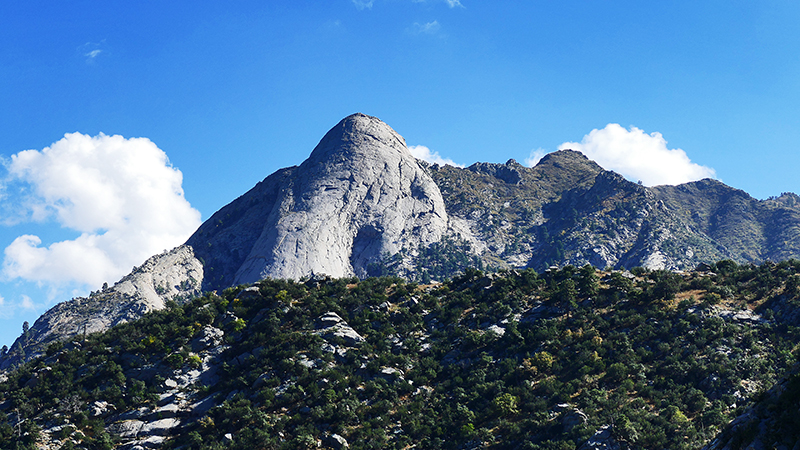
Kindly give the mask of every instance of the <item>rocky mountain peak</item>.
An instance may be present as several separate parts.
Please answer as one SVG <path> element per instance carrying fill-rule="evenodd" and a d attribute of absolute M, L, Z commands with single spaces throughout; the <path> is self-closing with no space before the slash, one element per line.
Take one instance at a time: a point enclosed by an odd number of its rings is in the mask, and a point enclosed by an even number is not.
<path fill-rule="evenodd" d="M 572 166 L 582 167 L 587 166 L 593 168 L 598 172 L 604 169 L 588 158 L 581 152 L 569 149 L 563 149 L 547 154 L 537 163 L 535 167 L 545 168 L 549 167 L 566 168 Z"/>
<path fill-rule="evenodd" d="M 312 166 L 327 161 L 339 159 L 343 160 L 368 156 L 373 152 L 390 151 L 408 153 L 405 141 L 398 133 L 378 118 L 360 113 L 356 113 L 342 119 L 339 123 L 326 133 L 304 164 L 306 166 Z M 379 158 L 380 154 L 371 156 Z"/>
<path fill-rule="evenodd" d="M 233 277 L 235 283 L 252 282 L 268 277 L 293 278 L 322 273 L 333 276 L 368 276 L 372 265 L 380 263 L 387 255 L 394 255 L 404 249 L 412 249 L 439 241 L 448 228 L 447 213 L 438 186 L 408 150 L 402 137 L 379 119 L 362 114 L 354 114 L 344 119 L 327 133 L 306 160 L 282 184 L 269 204 L 272 209 L 265 223 L 260 224 L 262 231 Z"/>
<path fill-rule="evenodd" d="M 506 183 L 514 185 L 521 183 L 523 177 L 522 172 L 525 168 L 512 159 L 504 164 L 485 163 L 479 162 L 468 167 L 468 170 L 477 173 L 491 176 L 503 181 Z"/>

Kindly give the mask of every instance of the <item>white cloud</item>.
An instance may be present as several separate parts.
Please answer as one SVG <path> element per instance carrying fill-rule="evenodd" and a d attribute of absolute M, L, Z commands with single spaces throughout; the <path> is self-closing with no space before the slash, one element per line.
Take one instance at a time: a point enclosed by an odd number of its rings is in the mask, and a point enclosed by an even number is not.
<path fill-rule="evenodd" d="M 714 169 L 693 163 L 682 149 L 667 149 L 667 142 L 659 132 L 648 133 L 633 126 L 628 130 L 618 124 L 612 123 L 600 130 L 594 129 L 579 142 L 566 142 L 560 145 L 558 149 L 570 149 L 580 151 L 606 169 L 615 171 L 632 180 L 641 181 L 648 186 L 668 184 L 678 184 L 716 176 Z"/>
<path fill-rule="evenodd" d="M 536 165 L 548 152 L 547 150 L 540 148 L 531 151 L 530 155 L 524 160 L 524 165 L 528 167 L 532 167 Z"/>
<path fill-rule="evenodd" d="M 436 34 L 441 28 L 440 24 L 435 19 L 434 21 L 421 24 L 416 22 L 411 26 L 410 32 L 414 34 L 430 34 L 428 35 Z"/>
<path fill-rule="evenodd" d="M 366 9 L 371 9 L 373 5 L 374 1 L 372 0 L 352 0 L 353 4 L 355 5 L 357 9 L 361 10 Z"/>
<path fill-rule="evenodd" d="M 28 310 L 32 310 L 36 309 L 36 307 L 34 303 L 30 297 L 26 295 L 22 295 L 21 298 L 20 307 L 23 309 Z"/>
<path fill-rule="evenodd" d="M 433 164 L 446 165 L 450 165 L 456 167 L 464 167 L 463 165 L 455 163 L 453 160 L 441 157 L 438 153 L 431 151 L 428 147 L 420 145 L 415 146 L 409 146 L 408 149 L 415 158 L 420 159 Z"/>
<path fill-rule="evenodd" d="M 461 0 L 444 0 L 444 4 L 445 2 L 450 8 L 461 7 L 463 8 L 463 6 L 460 1 Z M 425 3 L 428 1 L 426 0 L 412 0 L 413 3 Z"/>
<path fill-rule="evenodd" d="M 181 172 L 170 165 L 166 154 L 148 139 L 100 135 L 93 137 L 74 132 L 43 150 L 28 150 L 16 153 L 6 165 L 10 176 L 6 182 L 2 208 L 16 215 L 15 221 L 55 221 L 61 228 L 80 233 L 75 239 L 56 242 L 43 246 L 41 238 L 33 235 L 20 235 L 5 249 L 2 269 L 4 277 L 54 285 L 76 283 L 98 288 L 104 281 L 113 282 L 154 254 L 183 243 L 200 224 L 200 215 L 183 196 Z"/>
<path fill-rule="evenodd" d="M 24 294 L 19 296 L 19 301 L 7 300 L 0 295 L 0 319 L 8 319 L 21 314 L 24 315 L 36 312 L 46 305 L 38 304 L 30 297 Z"/>
<path fill-rule="evenodd" d="M 78 47 L 78 54 L 86 58 L 86 64 L 93 64 L 95 59 L 102 53 L 104 53 L 104 47 L 106 47 L 106 40 L 102 40 L 99 42 L 88 42 Z"/>

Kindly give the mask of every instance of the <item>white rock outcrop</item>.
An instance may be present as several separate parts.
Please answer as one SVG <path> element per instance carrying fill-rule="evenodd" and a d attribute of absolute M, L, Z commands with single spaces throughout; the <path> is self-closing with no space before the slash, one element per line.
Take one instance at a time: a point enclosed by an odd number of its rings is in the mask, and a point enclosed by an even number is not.
<path fill-rule="evenodd" d="M 135 298 L 142 304 L 147 306 L 148 310 L 156 310 L 163 309 L 165 301 L 173 299 L 177 296 L 193 295 L 200 292 L 204 273 L 202 263 L 195 257 L 191 247 L 183 245 L 170 251 L 150 258 L 141 266 L 115 284 L 112 290 L 117 293 Z"/>
<path fill-rule="evenodd" d="M 337 314 L 333 312 L 329 312 L 322 315 L 318 320 L 318 329 L 315 333 L 326 339 L 330 339 L 335 337 L 343 339 L 346 345 L 351 346 L 356 346 L 365 342 L 365 339 Z"/>
<path fill-rule="evenodd" d="M 379 119 L 361 114 L 354 114 L 344 119 L 326 134 L 307 160 L 294 172 L 295 176 L 284 186 L 261 235 L 236 273 L 234 284 L 252 282 L 268 277 L 297 278 L 315 273 L 323 273 L 335 277 L 368 275 L 368 265 L 405 248 L 414 248 L 439 241 L 447 230 L 448 220 L 443 199 L 437 185 L 409 151 L 403 138 Z"/>

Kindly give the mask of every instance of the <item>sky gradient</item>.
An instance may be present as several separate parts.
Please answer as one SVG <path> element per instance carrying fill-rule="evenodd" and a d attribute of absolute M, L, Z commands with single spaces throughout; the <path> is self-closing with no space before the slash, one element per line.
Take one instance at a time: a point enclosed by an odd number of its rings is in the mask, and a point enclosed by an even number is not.
<path fill-rule="evenodd" d="M 800 4 L 789 1 L 635 2 L 631 1 L 499 2 L 464 0 L 351 0 L 271 2 L 127 2 L 115 1 L 0 2 L 0 171 L 0 247 L 4 248 L 0 293 L 0 344 L 10 345 L 25 320 L 32 322 L 52 304 L 112 283 L 150 255 L 179 244 L 203 220 L 279 168 L 301 163 L 328 129 L 350 113 L 361 112 L 381 118 L 401 134 L 417 153 L 465 165 L 480 161 L 533 163 L 544 154 L 565 147 L 580 149 L 606 167 L 645 184 L 678 183 L 711 175 L 760 199 L 800 190 L 800 153 L 795 150 L 800 134 Z"/>

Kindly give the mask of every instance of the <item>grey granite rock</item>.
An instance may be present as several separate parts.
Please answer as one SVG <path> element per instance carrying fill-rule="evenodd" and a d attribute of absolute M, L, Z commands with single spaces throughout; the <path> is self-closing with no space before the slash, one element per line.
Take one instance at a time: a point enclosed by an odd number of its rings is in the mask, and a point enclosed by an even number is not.
<path fill-rule="evenodd" d="M 408 150 L 402 137 L 379 119 L 361 114 L 355 114 L 344 119 L 325 136 L 307 159 L 284 185 L 259 237 L 254 243 L 247 257 L 235 274 L 234 284 L 254 282 L 266 277 L 297 278 L 315 273 L 322 273 L 335 277 L 369 275 L 369 264 L 380 262 L 385 255 L 393 255 L 405 248 L 413 248 L 439 241 L 448 229 L 447 215 L 442 197 L 436 184 Z"/>
<path fill-rule="evenodd" d="M 329 312 L 322 315 L 318 320 L 318 330 L 315 332 L 326 339 L 330 339 L 336 337 L 343 339 L 346 345 L 352 346 L 356 346 L 366 341 L 363 337 L 345 322 L 337 313 Z"/>
<path fill-rule="evenodd" d="M 161 419 L 151 422 L 143 424 L 137 436 L 167 436 L 172 429 L 180 425 L 180 420 L 176 418 L 164 418 L 166 419 Z"/>
<path fill-rule="evenodd" d="M 349 448 L 349 444 L 345 438 L 337 434 L 332 434 L 325 439 L 325 445 L 331 448 L 338 450 Z"/>
<path fill-rule="evenodd" d="M 212 326 L 205 326 L 191 342 L 192 350 L 196 352 L 207 348 L 214 347 L 220 344 L 224 336 L 224 332 L 221 330 Z"/>

